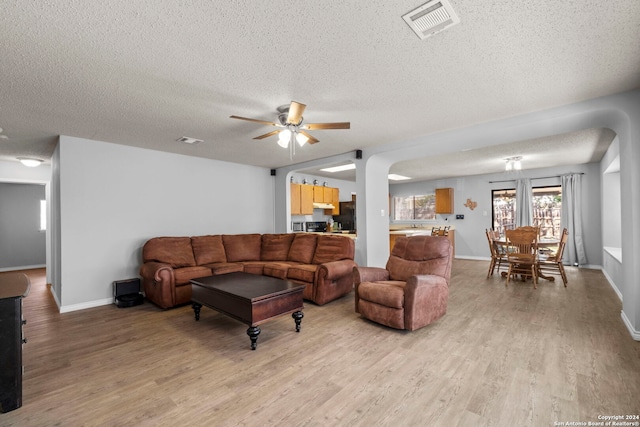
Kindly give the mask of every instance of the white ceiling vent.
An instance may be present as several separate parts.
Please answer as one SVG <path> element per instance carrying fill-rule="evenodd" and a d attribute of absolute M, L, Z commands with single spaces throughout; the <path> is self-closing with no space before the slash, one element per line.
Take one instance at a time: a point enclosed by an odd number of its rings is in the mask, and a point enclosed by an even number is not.
<path fill-rule="evenodd" d="M 453 10 L 451 6 L 447 0 L 432 0 L 416 9 L 402 16 L 402 17 L 416 34 L 423 40 L 443 30 L 460 22 L 460 20 Z"/>
<path fill-rule="evenodd" d="M 180 142 L 181 142 L 189 144 L 194 144 L 192 145 L 198 144 L 203 142 L 203 140 L 198 139 L 184 136 L 180 138 L 175 141 Z"/>

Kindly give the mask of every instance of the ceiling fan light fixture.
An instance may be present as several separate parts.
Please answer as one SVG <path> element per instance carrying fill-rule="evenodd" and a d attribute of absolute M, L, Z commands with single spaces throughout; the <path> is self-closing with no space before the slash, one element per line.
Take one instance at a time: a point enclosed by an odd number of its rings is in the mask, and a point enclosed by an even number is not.
<path fill-rule="evenodd" d="M 301 148 L 309 139 L 307 136 L 300 133 L 296 133 L 296 140 L 298 143 Z"/>
<path fill-rule="evenodd" d="M 283 148 L 287 148 L 291 139 L 291 132 L 289 129 L 285 129 L 279 133 L 278 144 L 280 146 Z"/>

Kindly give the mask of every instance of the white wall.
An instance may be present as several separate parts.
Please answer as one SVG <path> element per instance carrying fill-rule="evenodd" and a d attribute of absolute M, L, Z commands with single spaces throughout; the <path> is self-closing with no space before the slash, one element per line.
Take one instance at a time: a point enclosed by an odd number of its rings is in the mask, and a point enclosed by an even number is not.
<path fill-rule="evenodd" d="M 56 259 L 60 274 L 53 285 L 61 291 L 59 295 L 62 312 L 111 303 L 112 281 L 136 277 L 141 263 L 141 249 L 147 239 L 157 236 L 186 236 L 210 234 L 259 233 L 274 232 L 274 183 L 268 169 L 166 153 L 71 137 L 60 136 L 58 165 L 54 166 L 59 172 L 59 218 L 60 252 Z"/>

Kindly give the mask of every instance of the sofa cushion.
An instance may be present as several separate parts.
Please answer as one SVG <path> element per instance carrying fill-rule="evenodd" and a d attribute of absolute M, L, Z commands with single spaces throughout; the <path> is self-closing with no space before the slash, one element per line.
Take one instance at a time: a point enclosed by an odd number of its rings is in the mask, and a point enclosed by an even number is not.
<path fill-rule="evenodd" d="M 251 274 L 262 275 L 265 263 L 266 262 L 258 261 L 246 261 L 241 263 L 243 266 L 243 272 Z"/>
<path fill-rule="evenodd" d="M 412 275 L 431 274 L 447 278 L 449 265 L 450 247 L 450 243 L 447 237 L 419 236 L 409 238 L 405 237 L 397 237 L 395 244 L 386 266 L 391 280 L 407 281 Z"/>
<path fill-rule="evenodd" d="M 175 285 L 178 286 L 189 284 L 189 281 L 196 278 L 210 276 L 211 274 L 211 270 L 203 266 L 194 266 L 192 267 L 187 267 L 179 268 L 174 270 Z"/>
<path fill-rule="evenodd" d="M 313 234 L 309 234 L 297 233 L 292 241 L 287 260 L 307 264 L 311 263 L 315 252 L 317 241 L 317 235 Z"/>
<path fill-rule="evenodd" d="M 214 263 L 226 262 L 227 261 L 224 247 L 221 235 L 209 235 L 203 236 L 191 237 L 191 242 L 196 263 L 199 265 Z"/>
<path fill-rule="evenodd" d="M 345 259 L 354 259 L 354 243 L 352 239 L 348 237 L 342 236 L 320 235 L 317 239 L 317 244 L 311 264 L 321 264 L 326 262 L 337 261 Z"/>
<path fill-rule="evenodd" d="M 157 237 L 151 239 L 146 242 L 143 248 L 143 262 L 155 261 L 168 264 L 175 268 L 190 266 L 195 266 L 196 264 L 191 244 L 191 239 L 188 237 Z"/>
<path fill-rule="evenodd" d="M 273 277 L 281 279 L 286 279 L 288 270 L 293 264 L 289 262 L 269 262 L 264 265 L 263 274 L 266 276 Z"/>
<path fill-rule="evenodd" d="M 261 234 L 241 234 L 239 235 L 224 235 L 222 236 L 228 263 L 229 262 L 252 261 L 260 261 L 261 249 Z"/>
<path fill-rule="evenodd" d="M 244 268 L 243 264 L 239 263 L 229 263 L 226 262 L 222 263 L 217 263 L 207 264 L 203 266 L 210 269 L 212 275 L 217 275 L 230 273 L 235 272 L 242 272 Z"/>
<path fill-rule="evenodd" d="M 261 261 L 283 261 L 287 260 L 291 244 L 295 236 L 294 234 L 265 234 L 262 236 L 261 257 Z"/>
<path fill-rule="evenodd" d="M 287 279 L 296 280 L 309 283 L 314 283 L 315 274 L 319 266 L 311 264 L 300 264 L 302 265 L 291 266 L 287 271 Z"/>

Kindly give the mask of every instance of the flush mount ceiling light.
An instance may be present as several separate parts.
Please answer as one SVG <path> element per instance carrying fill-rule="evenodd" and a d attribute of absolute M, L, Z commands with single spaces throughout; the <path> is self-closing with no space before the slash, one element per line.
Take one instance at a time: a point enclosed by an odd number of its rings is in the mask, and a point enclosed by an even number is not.
<path fill-rule="evenodd" d="M 16 158 L 24 165 L 30 167 L 36 167 L 40 165 L 43 161 L 39 159 L 30 158 L 26 158 L 20 157 L 21 158 Z"/>
<path fill-rule="evenodd" d="M 521 170 L 521 163 L 522 157 L 520 156 L 514 156 L 516 157 L 512 157 L 505 159 L 505 170 L 508 171 L 517 170 Z"/>
<path fill-rule="evenodd" d="M 355 163 L 349 163 L 347 164 L 331 167 L 321 169 L 321 171 L 323 171 L 333 173 L 343 171 L 356 169 L 356 167 Z"/>
<path fill-rule="evenodd" d="M 203 142 L 203 140 L 198 139 L 184 136 L 176 140 L 178 142 L 187 143 L 185 144 L 195 145 Z"/>
<path fill-rule="evenodd" d="M 388 177 L 389 180 L 398 181 L 403 180 L 407 180 L 412 178 L 404 176 L 397 174 L 389 174 Z"/>

